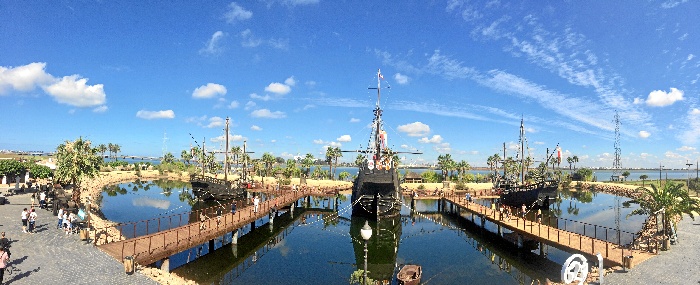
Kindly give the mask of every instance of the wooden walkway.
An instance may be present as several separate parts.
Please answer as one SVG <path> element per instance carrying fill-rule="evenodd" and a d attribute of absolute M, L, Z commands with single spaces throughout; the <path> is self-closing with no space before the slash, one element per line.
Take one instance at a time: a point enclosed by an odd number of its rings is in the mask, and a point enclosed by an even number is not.
<path fill-rule="evenodd" d="M 193 247 L 202 244 L 247 225 L 270 214 L 269 209 L 276 205 L 278 209 L 289 205 L 302 198 L 315 195 L 323 195 L 324 194 L 307 191 L 290 191 L 271 200 L 262 201 L 259 205 L 258 212 L 253 212 L 253 205 L 238 210 L 235 215 L 230 212 L 222 214 L 219 221 L 216 217 L 207 219 L 204 223 L 197 222 L 139 237 L 98 245 L 99 248 L 121 262 L 128 256 L 132 257 L 135 263 L 144 265 L 152 263 Z"/>
<path fill-rule="evenodd" d="M 475 203 L 467 203 L 464 197 L 460 197 L 455 195 L 448 195 L 443 198 L 458 207 L 466 210 L 495 224 L 520 234 L 526 239 L 531 239 L 543 242 L 553 246 L 567 249 L 579 252 L 590 257 L 600 253 L 604 259 L 606 267 L 616 266 L 622 266 L 625 256 L 633 256 L 631 267 L 644 261 L 655 255 L 644 251 L 627 249 L 617 244 L 560 229 L 512 215 L 508 218 L 498 211 Z"/>

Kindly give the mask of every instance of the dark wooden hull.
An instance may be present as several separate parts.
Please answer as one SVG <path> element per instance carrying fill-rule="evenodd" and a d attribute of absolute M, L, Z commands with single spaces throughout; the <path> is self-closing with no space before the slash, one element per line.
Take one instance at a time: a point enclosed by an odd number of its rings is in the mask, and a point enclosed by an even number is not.
<path fill-rule="evenodd" d="M 371 170 L 364 168 L 358 172 L 358 176 L 354 182 L 352 194 L 353 208 L 352 215 L 363 217 L 374 220 L 384 217 L 389 217 L 399 215 L 401 206 L 400 195 L 400 186 L 397 173 L 394 169 L 386 170 Z"/>
<path fill-rule="evenodd" d="M 245 197 L 246 193 L 246 189 L 230 182 L 215 178 L 198 176 L 196 177 L 191 177 L 190 181 L 193 193 L 196 197 L 202 200 L 227 200 Z"/>
<path fill-rule="evenodd" d="M 543 208 L 548 208 L 551 201 L 556 197 L 557 183 L 548 184 L 544 183 L 529 187 L 514 187 L 509 189 L 505 189 L 500 196 L 500 202 L 507 206 L 520 207 L 524 204 L 528 207 Z"/>

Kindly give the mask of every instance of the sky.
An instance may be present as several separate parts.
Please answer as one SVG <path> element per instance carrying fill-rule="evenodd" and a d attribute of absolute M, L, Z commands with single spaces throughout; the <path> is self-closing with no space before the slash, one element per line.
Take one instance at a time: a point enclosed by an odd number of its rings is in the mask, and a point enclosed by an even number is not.
<path fill-rule="evenodd" d="M 399 151 L 419 151 L 423 154 L 402 154 L 403 164 L 432 163 L 443 153 L 476 166 L 486 166 L 486 158 L 502 151 L 505 142 L 508 156 L 514 156 L 518 144 L 520 120 L 524 120 L 529 154 L 538 162 L 559 144 L 567 168 L 566 157 L 578 156 L 577 167 L 612 167 L 615 150 L 615 113 L 619 114 L 619 141 L 622 168 L 683 168 L 699 160 L 700 110 L 698 97 L 700 73 L 700 2 L 684 0 L 642 1 L 473 1 L 461 0 L 407 1 L 279 0 L 241 1 L 8 1 L 0 2 L 0 104 L 3 108 L 0 150 L 54 151 L 59 144 L 82 137 L 96 144 L 117 143 L 125 155 L 161 156 L 166 150 L 179 157 L 181 151 L 206 142 L 206 149 L 223 149 L 225 118 L 231 118 L 230 144 L 241 146 L 245 139 L 254 159 L 266 152 L 286 158 L 309 153 L 322 158 L 328 146 L 354 151 L 367 146 L 376 97 L 377 73 L 381 69 L 383 90 L 380 102 L 390 147 Z M 354 162 L 354 154 L 346 153 L 341 161 Z"/>

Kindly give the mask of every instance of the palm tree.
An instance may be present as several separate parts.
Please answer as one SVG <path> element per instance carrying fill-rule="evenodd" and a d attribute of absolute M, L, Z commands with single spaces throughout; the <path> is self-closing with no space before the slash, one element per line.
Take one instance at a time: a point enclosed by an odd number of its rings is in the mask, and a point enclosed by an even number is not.
<path fill-rule="evenodd" d="M 567 157 L 567 162 L 569 165 L 570 170 L 572 169 L 573 159 L 573 157 Z"/>
<path fill-rule="evenodd" d="M 288 178 L 292 177 L 296 173 L 297 173 L 299 169 L 296 167 L 296 163 L 297 163 L 295 159 L 288 159 L 286 162 L 286 167 L 284 171 L 284 175 Z"/>
<path fill-rule="evenodd" d="M 459 161 L 456 166 L 457 168 L 459 179 L 461 182 L 463 177 L 466 173 L 468 171 L 472 168 L 471 167 L 467 161 L 463 160 Z"/>
<path fill-rule="evenodd" d="M 265 176 L 270 176 L 271 174 L 272 169 L 276 161 L 275 157 L 270 153 L 266 152 L 267 153 L 264 153 L 261 159 L 265 166 Z"/>
<path fill-rule="evenodd" d="M 80 204 L 80 187 L 79 183 L 82 177 L 87 177 L 91 178 L 96 176 L 99 172 L 99 165 L 102 160 L 97 155 L 97 150 L 90 147 L 91 142 L 88 140 L 83 140 L 82 137 L 74 141 L 67 141 L 57 147 L 56 157 L 57 161 L 57 167 L 55 171 L 55 176 L 58 181 L 70 183 L 74 185 L 74 189 L 72 199 L 75 203 Z"/>
<path fill-rule="evenodd" d="M 117 144 L 114 144 L 113 146 L 113 150 L 116 160 L 118 160 L 118 154 L 121 150 L 121 146 Z"/>
<path fill-rule="evenodd" d="M 189 151 L 185 150 L 182 150 L 181 155 L 181 160 L 182 158 L 184 162 L 189 165 L 191 158 L 192 160 L 192 155 Z"/>
<path fill-rule="evenodd" d="M 104 144 L 99 144 L 97 147 L 98 152 L 100 152 L 102 157 L 103 158 L 104 158 L 104 154 L 108 149 L 106 145 Z"/>
<path fill-rule="evenodd" d="M 574 155 L 572 158 L 572 160 L 574 164 L 574 170 L 576 170 L 576 163 L 580 162 L 579 161 L 579 160 L 578 156 Z"/>
<path fill-rule="evenodd" d="M 632 201 L 634 203 L 638 203 L 641 207 L 628 214 L 628 217 L 632 215 L 656 215 L 663 211 L 665 218 L 663 223 L 664 235 L 667 235 L 668 231 L 671 227 L 676 228 L 676 221 L 683 219 L 683 214 L 687 214 L 695 221 L 694 213 L 700 213 L 700 200 L 692 199 L 682 183 L 676 183 L 669 181 L 660 189 L 654 184 L 650 184 L 652 189 L 642 187 L 636 190 L 642 192 L 642 196 Z"/>
<path fill-rule="evenodd" d="M 234 158 L 236 167 L 238 166 L 239 162 L 239 157 L 241 153 L 242 155 L 242 148 L 239 146 L 233 146 L 230 151 Z"/>
<path fill-rule="evenodd" d="M 326 150 L 326 160 L 329 164 L 329 171 L 331 175 L 331 180 L 334 180 L 335 176 L 335 170 L 334 166 L 337 165 L 337 161 L 339 157 L 342 157 L 342 152 L 339 147 L 328 147 Z"/>
<path fill-rule="evenodd" d="M 164 163 L 173 163 L 175 159 L 174 155 L 172 153 L 168 152 L 163 156 L 162 161 Z"/>
<path fill-rule="evenodd" d="M 648 175 L 642 174 L 644 175 L 640 175 L 639 180 L 640 178 L 643 182 L 643 186 L 642 187 L 646 186 L 645 185 L 645 180 L 648 179 Z"/>
<path fill-rule="evenodd" d="M 314 165 L 315 160 L 314 156 L 310 153 L 307 153 L 304 158 L 303 158 L 301 163 L 303 168 L 305 168 L 305 174 L 304 172 L 305 178 L 308 178 L 310 173 L 310 167 Z"/>
<path fill-rule="evenodd" d="M 356 166 L 360 167 L 361 166 L 365 163 L 366 159 L 366 157 L 364 155 L 360 154 L 358 154 L 355 160 L 355 162 Z"/>
<path fill-rule="evenodd" d="M 112 154 L 114 150 L 114 144 L 112 143 L 108 143 L 109 158 L 112 158 Z"/>

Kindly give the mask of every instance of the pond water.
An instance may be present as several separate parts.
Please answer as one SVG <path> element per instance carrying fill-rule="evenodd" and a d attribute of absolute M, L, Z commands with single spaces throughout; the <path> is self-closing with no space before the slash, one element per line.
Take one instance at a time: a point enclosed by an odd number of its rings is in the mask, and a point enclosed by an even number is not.
<path fill-rule="evenodd" d="M 347 284 L 354 273 L 364 265 L 364 243 L 358 232 L 366 220 L 351 216 L 350 194 L 332 198 L 311 198 L 308 205 L 300 202 L 293 212 L 282 210 L 271 226 L 267 218 L 257 221 L 255 227 L 247 225 L 240 230 L 236 245 L 231 244 L 233 238 L 230 233 L 214 241 L 214 251 L 210 253 L 206 244 L 197 246 L 171 257 L 170 266 L 177 274 L 201 284 Z M 421 264 L 423 271 L 422 282 L 432 284 L 529 284 L 534 280 L 558 280 L 562 264 L 571 253 L 546 245 L 530 251 L 519 249 L 511 242 L 499 236 L 495 225 L 486 223 L 486 231 L 462 216 L 439 211 L 438 200 L 404 200 L 400 217 L 369 223 L 374 232 L 368 243 L 368 278 L 396 284 L 395 275 L 403 264 Z M 103 215 L 109 220 L 125 223 L 160 217 L 182 216 L 187 221 L 190 210 L 211 206 L 211 203 L 198 202 L 193 198 L 189 184 L 171 181 L 145 181 L 120 184 L 106 188 L 100 203 Z M 561 217 L 559 227 L 568 219 L 567 230 L 577 231 L 574 220 L 615 229 L 619 226 L 621 231 L 638 232 L 645 218 L 641 216 L 626 217 L 637 205 L 625 203 L 627 199 L 601 193 L 563 191 L 544 216 Z M 123 232 L 141 232 L 145 230 L 126 227 Z M 478 200 L 488 206 L 491 200 Z M 166 222 L 162 222 L 162 228 L 166 228 Z M 621 219 L 616 222 L 618 213 Z M 617 212 L 615 205 L 620 205 Z"/>

